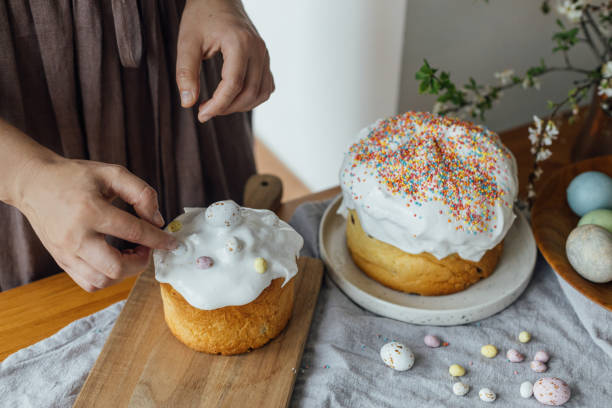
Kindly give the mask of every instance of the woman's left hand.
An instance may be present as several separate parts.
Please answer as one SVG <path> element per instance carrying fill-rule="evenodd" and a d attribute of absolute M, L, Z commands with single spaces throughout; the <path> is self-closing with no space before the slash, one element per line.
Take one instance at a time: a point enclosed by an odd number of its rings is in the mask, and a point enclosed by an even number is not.
<path fill-rule="evenodd" d="M 177 50 L 176 79 L 183 107 L 191 107 L 196 103 L 199 92 L 199 78 L 201 61 L 212 57 L 219 51 L 223 56 L 223 64 L 220 81 L 212 97 L 199 105 L 198 120 L 203 123 L 215 116 L 250 110 L 268 99 L 274 88 L 274 81 L 270 69 L 270 60 L 266 46 L 248 17 L 240 0 L 187 0 L 183 13 L 180 25 Z"/>

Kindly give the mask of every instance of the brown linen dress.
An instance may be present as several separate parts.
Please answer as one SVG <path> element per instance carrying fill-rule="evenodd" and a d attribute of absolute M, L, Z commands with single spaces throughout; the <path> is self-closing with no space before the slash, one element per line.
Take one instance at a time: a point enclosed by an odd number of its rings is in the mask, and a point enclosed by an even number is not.
<path fill-rule="evenodd" d="M 202 206 L 213 201 L 228 198 L 240 200 L 245 181 L 255 170 L 249 121 L 244 113 L 218 117 L 202 125 L 197 122 L 195 109 L 181 109 L 175 82 L 175 62 L 178 28 L 184 0 L 6 0 L 0 2 L 0 117 L 17 127 L 42 144 L 66 157 L 122 164 L 158 190 L 161 212 L 167 220 L 177 216 L 185 206 Z M 61 271 L 34 233 L 26 218 L 14 208 L 0 202 L 0 290 L 5 290 Z M 220 79 L 221 57 L 203 62 L 201 77 L 201 99 L 211 96 Z"/>

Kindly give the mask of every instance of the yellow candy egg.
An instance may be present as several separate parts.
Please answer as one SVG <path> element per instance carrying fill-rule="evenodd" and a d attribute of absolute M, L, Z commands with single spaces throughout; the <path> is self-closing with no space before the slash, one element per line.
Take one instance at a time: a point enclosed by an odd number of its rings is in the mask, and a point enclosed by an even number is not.
<path fill-rule="evenodd" d="M 489 358 L 494 358 L 498 353 L 498 349 L 493 345 L 489 344 L 481 347 L 481 354 L 486 357 Z"/>
<path fill-rule="evenodd" d="M 454 364 L 449 367 L 449 372 L 451 376 L 456 377 L 462 376 L 465 375 L 466 369 L 461 366 L 457 364 Z"/>
<path fill-rule="evenodd" d="M 173 233 L 179 231 L 181 228 L 182 230 L 182 224 L 180 221 L 176 220 L 170 222 L 167 227 L 168 231 L 173 232 Z"/>
<path fill-rule="evenodd" d="M 259 257 L 255 259 L 254 263 L 254 267 L 257 273 L 263 274 L 267 269 L 267 263 L 265 259 L 261 257 Z"/>
<path fill-rule="evenodd" d="M 521 343 L 526 343 L 530 341 L 531 339 L 531 335 L 530 333 L 526 331 L 522 331 L 521 333 L 520 331 L 518 338 Z"/>

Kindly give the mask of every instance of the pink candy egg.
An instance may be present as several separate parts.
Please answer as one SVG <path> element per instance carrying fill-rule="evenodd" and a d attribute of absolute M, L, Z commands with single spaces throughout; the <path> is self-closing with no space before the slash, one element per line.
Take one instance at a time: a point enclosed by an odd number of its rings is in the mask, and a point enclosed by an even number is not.
<path fill-rule="evenodd" d="M 435 348 L 439 347 L 441 344 L 441 342 L 439 338 L 433 335 L 426 335 L 424 338 L 424 342 L 428 347 Z"/>
<path fill-rule="evenodd" d="M 562 379 L 551 377 L 545 377 L 536 381 L 533 387 L 533 395 L 542 404 L 555 406 L 562 405 L 570 399 L 571 395 L 570 387 Z"/>
<path fill-rule="evenodd" d="M 213 259 L 207 256 L 201 256 L 196 259 L 196 266 L 200 269 L 207 269 L 213 266 L 214 262 Z"/>
<path fill-rule="evenodd" d="M 549 353 L 545 351 L 537 351 L 534 357 L 534 361 L 538 361 L 544 363 L 548 362 L 550 358 Z"/>
<path fill-rule="evenodd" d="M 509 361 L 515 363 L 522 362 L 524 359 L 524 355 L 521 354 L 521 353 L 514 349 L 509 349 L 506 355 L 506 356 Z"/>
<path fill-rule="evenodd" d="M 530 364 L 530 368 L 535 372 L 542 373 L 540 372 L 544 372 L 547 370 L 547 366 L 545 363 L 538 361 L 532 361 Z"/>

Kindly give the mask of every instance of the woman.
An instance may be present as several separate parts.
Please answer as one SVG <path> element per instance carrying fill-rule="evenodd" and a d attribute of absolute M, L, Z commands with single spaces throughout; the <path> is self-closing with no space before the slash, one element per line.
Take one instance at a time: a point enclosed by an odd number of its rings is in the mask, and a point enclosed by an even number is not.
<path fill-rule="evenodd" d="M 186 206 L 200 206 L 224 198 L 240 199 L 244 182 L 255 170 L 247 112 L 268 98 L 274 87 L 266 48 L 238 0 L 182 0 L 133 1 L 59 0 L 52 2 L 10 0 L 0 3 L 0 220 L 5 232 L 0 237 L 0 290 L 4 290 L 64 270 L 87 292 L 102 288 L 144 269 L 152 248 L 173 249 L 177 242 L 161 229 L 165 218 L 175 217 Z M 110 237 L 138 244 L 134 248 L 120 250 L 109 244 Z M 117 196 L 123 203 L 110 204 Z"/>

